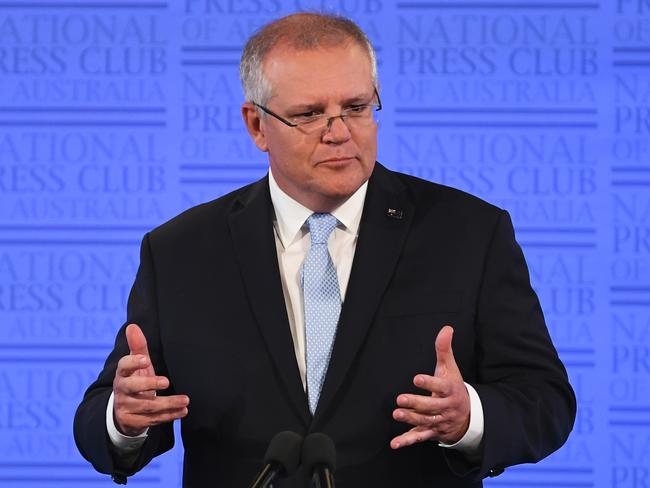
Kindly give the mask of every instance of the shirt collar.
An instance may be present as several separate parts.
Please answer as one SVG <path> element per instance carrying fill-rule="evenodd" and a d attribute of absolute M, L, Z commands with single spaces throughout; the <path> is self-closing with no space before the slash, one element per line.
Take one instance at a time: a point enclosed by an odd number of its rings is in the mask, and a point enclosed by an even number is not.
<path fill-rule="evenodd" d="M 269 182 L 270 194 L 275 213 L 276 223 L 276 230 L 284 248 L 286 248 L 303 235 L 300 232 L 307 219 L 313 212 L 286 194 L 278 185 L 273 176 L 272 172 L 269 167 Z M 357 235 L 368 185 L 367 181 L 341 205 L 330 213 L 342 224 L 344 231 Z"/>

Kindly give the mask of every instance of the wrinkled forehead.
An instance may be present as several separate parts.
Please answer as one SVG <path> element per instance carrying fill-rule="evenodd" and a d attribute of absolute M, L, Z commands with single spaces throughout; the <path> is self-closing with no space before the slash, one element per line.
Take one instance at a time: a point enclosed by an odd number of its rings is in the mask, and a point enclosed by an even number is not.
<path fill-rule="evenodd" d="M 296 48 L 287 44 L 275 46 L 264 58 L 263 67 L 264 80 L 268 83 L 272 99 L 282 95 L 282 98 L 309 97 L 321 98 L 325 95 L 339 96 L 344 98 L 368 92 L 373 93 L 372 63 L 366 47 L 350 40 L 336 45 L 306 49 Z"/>

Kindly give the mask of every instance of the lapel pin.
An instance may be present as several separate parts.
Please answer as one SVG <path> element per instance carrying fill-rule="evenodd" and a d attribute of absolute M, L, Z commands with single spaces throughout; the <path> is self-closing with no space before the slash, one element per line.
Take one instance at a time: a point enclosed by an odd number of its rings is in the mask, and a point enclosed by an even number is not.
<path fill-rule="evenodd" d="M 401 220 L 403 217 L 403 211 L 398 209 L 389 208 L 387 212 L 388 217 L 395 218 L 393 219 Z"/>

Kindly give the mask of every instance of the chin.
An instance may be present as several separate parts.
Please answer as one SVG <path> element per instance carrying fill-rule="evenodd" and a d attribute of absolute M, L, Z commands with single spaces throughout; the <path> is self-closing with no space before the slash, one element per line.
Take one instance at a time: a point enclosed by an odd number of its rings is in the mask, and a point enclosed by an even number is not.
<path fill-rule="evenodd" d="M 331 185 L 326 188 L 322 193 L 333 199 L 337 200 L 341 200 L 346 199 L 356 192 L 361 185 L 363 184 L 365 180 L 361 180 L 357 182 L 351 182 L 348 178 L 348 180 L 335 185 Z"/>

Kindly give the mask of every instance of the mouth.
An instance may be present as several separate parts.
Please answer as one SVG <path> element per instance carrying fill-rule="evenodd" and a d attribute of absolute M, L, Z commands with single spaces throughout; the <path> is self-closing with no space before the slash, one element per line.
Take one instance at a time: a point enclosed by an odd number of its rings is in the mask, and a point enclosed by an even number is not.
<path fill-rule="evenodd" d="M 336 157 L 334 158 L 330 158 L 320 161 L 319 165 L 320 164 L 337 165 L 341 165 L 346 164 L 356 159 L 353 157 Z"/>

